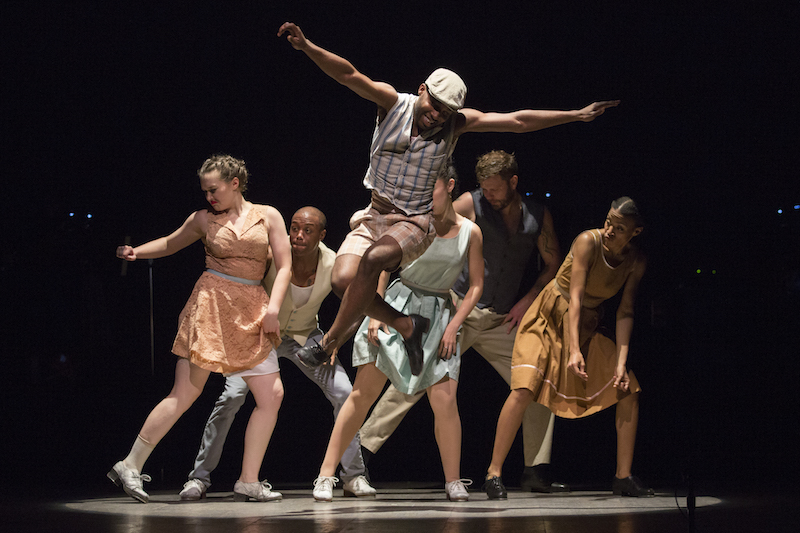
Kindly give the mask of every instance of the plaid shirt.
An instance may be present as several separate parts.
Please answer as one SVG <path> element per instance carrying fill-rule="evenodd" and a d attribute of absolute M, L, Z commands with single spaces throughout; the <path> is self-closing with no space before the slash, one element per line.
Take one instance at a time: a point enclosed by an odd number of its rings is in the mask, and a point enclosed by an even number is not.
<path fill-rule="evenodd" d="M 454 136 L 455 115 L 443 125 L 424 132 L 415 138 L 411 137 L 415 106 L 419 96 L 409 94 L 398 94 L 398 100 L 382 120 L 378 119 L 373 136 L 370 154 L 370 164 L 363 181 L 366 188 L 373 190 L 407 215 L 426 214 L 431 210 L 433 188 L 439 172 L 444 171 L 458 139 Z"/>

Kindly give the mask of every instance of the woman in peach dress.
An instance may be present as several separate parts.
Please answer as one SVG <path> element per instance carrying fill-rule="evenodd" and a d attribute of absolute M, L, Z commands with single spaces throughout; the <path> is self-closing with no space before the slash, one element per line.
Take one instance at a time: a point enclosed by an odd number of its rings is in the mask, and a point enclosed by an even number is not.
<path fill-rule="evenodd" d="M 227 155 L 218 155 L 206 160 L 198 172 L 202 189 L 212 209 L 196 211 L 172 234 L 135 247 L 121 246 L 117 248 L 117 256 L 128 261 L 168 256 L 201 239 L 205 246 L 207 270 L 201 275 L 179 318 L 179 328 L 172 350 L 178 357 L 172 391 L 151 411 L 126 457 L 114 465 L 107 476 L 134 498 L 146 504 L 150 498 L 141 485 L 149 476 L 140 474 L 145 462 L 156 445 L 199 396 L 211 371 L 243 377 L 254 395 L 256 404 L 247 426 L 241 474 L 233 489 L 236 501 L 273 501 L 282 498 L 266 481 L 260 482 L 258 476 L 284 394 L 274 347 L 279 343 L 278 313 L 291 276 L 291 254 L 284 221 L 279 212 L 271 206 L 253 204 L 243 199 L 249 177 L 244 162 Z M 260 282 L 273 259 L 278 271 L 271 298 L 267 295 Z"/>

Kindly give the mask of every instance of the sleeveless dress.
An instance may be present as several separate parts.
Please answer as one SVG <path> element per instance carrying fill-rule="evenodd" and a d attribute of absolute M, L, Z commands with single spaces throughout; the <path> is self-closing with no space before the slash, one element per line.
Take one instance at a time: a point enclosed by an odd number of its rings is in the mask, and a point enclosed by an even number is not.
<path fill-rule="evenodd" d="M 632 370 L 628 370 L 630 381 L 629 391 L 622 392 L 612 386 L 617 359 L 615 341 L 597 330 L 599 319 L 599 306 L 621 290 L 634 268 L 638 255 L 634 252 L 629 254 L 621 264 L 615 267 L 608 265 L 602 251 L 602 239 L 600 230 L 589 230 L 594 240 L 594 251 L 588 269 L 580 326 L 581 351 L 585 358 L 588 381 L 584 382 L 567 368 L 569 360 L 568 307 L 573 253 L 571 249 L 555 277 L 541 292 L 524 316 L 519 326 L 512 356 L 511 389 L 527 388 L 533 392 L 535 401 L 549 408 L 558 416 L 564 418 L 581 418 L 600 411 L 615 404 L 630 393 L 642 391 Z"/>
<path fill-rule="evenodd" d="M 445 330 L 456 310 L 449 292 L 462 269 L 467 256 L 473 223 L 465 218 L 457 235 L 451 238 L 442 238 L 437 236 L 425 253 L 405 267 L 387 289 L 385 299 L 393 308 L 405 314 L 417 314 L 430 319 L 429 332 L 422 337 L 423 353 L 423 369 L 419 376 L 412 376 L 402 336 L 390 327 L 388 335 L 380 329 L 378 336 L 380 346 L 375 346 L 367 341 L 369 317 L 364 320 L 355 336 L 352 360 L 353 366 L 359 366 L 373 361 L 398 390 L 406 394 L 413 394 L 435 384 L 446 376 L 458 381 L 460 368 L 461 355 L 455 355 L 448 360 L 441 360 L 437 353 L 440 342 Z M 460 353 L 460 344 L 456 349 L 456 354 Z"/>
<path fill-rule="evenodd" d="M 266 359 L 274 345 L 262 332 L 261 324 L 268 307 L 269 297 L 260 283 L 272 258 L 268 237 L 265 206 L 254 205 L 248 213 L 240 236 L 229 226 L 225 226 L 225 214 L 209 211 L 207 232 L 205 238 L 206 267 L 228 276 L 258 282 L 251 285 L 222 277 L 207 270 L 200 276 L 178 320 L 178 330 L 172 349 L 174 354 L 188 359 L 197 366 L 217 373 L 229 373 L 250 369 Z"/>

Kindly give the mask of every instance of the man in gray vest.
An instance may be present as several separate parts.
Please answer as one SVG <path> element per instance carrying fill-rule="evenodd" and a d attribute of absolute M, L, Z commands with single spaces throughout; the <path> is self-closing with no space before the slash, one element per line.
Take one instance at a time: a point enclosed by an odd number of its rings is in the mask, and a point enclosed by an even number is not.
<path fill-rule="evenodd" d="M 457 212 L 477 223 L 484 235 L 484 255 L 485 273 L 484 290 L 480 301 L 467 318 L 460 333 L 460 344 L 462 353 L 471 347 L 487 360 L 506 382 L 510 381 L 512 351 L 519 321 L 544 286 L 555 276 L 560 264 L 561 256 L 550 212 L 542 205 L 517 193 L 518 167 L 514 155 L 501 151 L 492 151 L 480 157 L 475 169 L 479 188 L 460 196 L 453 204 Z M 542 492 L 569 491 L 568 486 L 552 482 L 549 471 L 554 416 L 545 406 L 532 403 L 525 413 L 523 424 L 525 467 L 522 479 L 522 490 Z M 404 416 L 422 395 L 406 396 L 390 386 L 376 406 L 360 432 L 366 459 L 376 453 L 397 427 Z M 458 306 L 468 287 L 469 272 L 466 265 L 452 292 Z M 542 261 L 538 276 L 532 285 L 524 278 L 531 261 Z"/>

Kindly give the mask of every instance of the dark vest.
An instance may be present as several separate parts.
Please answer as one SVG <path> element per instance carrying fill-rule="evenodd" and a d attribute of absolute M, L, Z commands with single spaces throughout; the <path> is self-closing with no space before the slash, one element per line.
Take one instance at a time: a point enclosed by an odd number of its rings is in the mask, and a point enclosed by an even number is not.
<path fill-rule="evenodd" d="M 522 196 L 522 209 L 521 226 L 516 234 L 509 236 L 501 215 L 484 199 L 481 188 L 471 192 L 475 211 L 475 220 L 483 234 L 484 276 L 484 290 L 478 304 L 479 309 L 490 307 L 500 314 L 506 314 L 523 294 L 528 291 L 538 276 L 540 269 L 537 242 L 541 229 L 544 211 L 544 205 Z M 469 265 L 467 261 L 453 289 L 459 296 L 464 297 L 469 287 Z M 527 279 L 531 282 L 523 285 L 522 281 Z"/>

